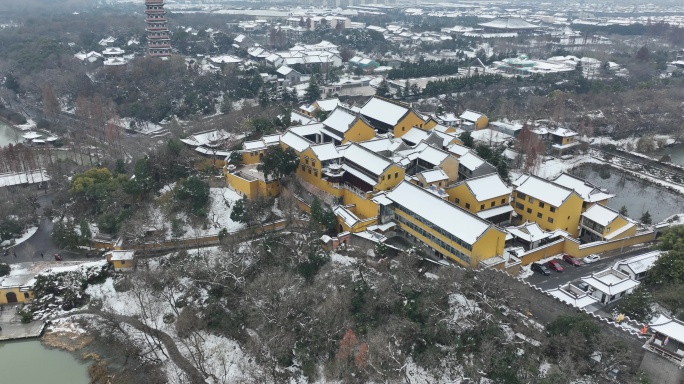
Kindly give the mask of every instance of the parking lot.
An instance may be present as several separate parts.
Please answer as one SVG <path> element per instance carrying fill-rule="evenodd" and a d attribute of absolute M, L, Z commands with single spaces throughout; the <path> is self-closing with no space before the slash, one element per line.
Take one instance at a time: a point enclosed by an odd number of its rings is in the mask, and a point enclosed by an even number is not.
<path fill-rule="evenodd" d="M 570 282 L 579 282 L 580 278 L 610 267 L 617 261 L 628 258 L 632 256 L 643 254 L 651 251 L 651 248 L 643 248 L 641 249 L 629 251 L 616 256 L 608 257 L 601 255 L 601 260 L 590 264 L 582 264 L 579 266 L 574 266 L 561 259 L 561 257 L 555 258 L 563 268 L 564 272 L 558 272 L 551 270 L 549 277 L 536 272 L 524 280 L 544 290 L 553 289 Z"/>

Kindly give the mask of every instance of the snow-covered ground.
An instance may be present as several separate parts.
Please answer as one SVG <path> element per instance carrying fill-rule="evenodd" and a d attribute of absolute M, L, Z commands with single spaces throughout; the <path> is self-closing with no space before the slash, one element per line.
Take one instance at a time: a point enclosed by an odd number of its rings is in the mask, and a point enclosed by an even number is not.
<path fill-rule="evenodd" d="M 228 188 L 210 188 L 210 205 L 207 216 L 207 225 L 193 226 L 185 213 L 178 213 L 177 216 L 183 223 L 183 235 L 179 238 L 191 238 L 217 235 L 223 228 L 230 232 L 234 232 L 244 228 L 244 224 L 233 221 L 230 217 L 235 202 L 243 198 L 239 194 Z M 160 208 L 155 208 L 152 212 L 150 225 L 156 228 L 164 227 L 166 229 L 165 236 L 167 240 L 173 239 L 170 221 Z M 161 194 L 168 193 L 173 189 L 174 185 L 169 185 L 160 190 Z"/>
<path fill-rule="evenodd" d="M 150 291 L 139 286 L 134 277 L 131 281 L 133 287 L 123 293 L 116 290 L 114 278 L 109 277 L 103 284 L 91 285 L 86 289 L 86 293 L 96 300 L 102 302 L 102 311 L 110 311 L 117 314 L 136 317 L 148 325 L 160 330 L 166 333 L 173 338 L 180 351 L 188 360 L 193 361 L 191 355 L 196 353 L 193 348 L 197 347 L 202 350 L 205 361 L 203 365 L 206 370 L 218 379 L 206 383 L 220 383 L 239 382 L 252 373 L 260 370 L 252 357 L 246 354 L 235 340 L 207 333 L 203 331 L 195 339 L 183 339 L 178 336 L 175 322 L 165 322 L 164 317 L 170 314 L 175 314 L 175 309 L 170 302 Z M 181 371 L 171 360 L 165 359 L 163 354 L 156 354 L 163 359 L 162 363 L 170 384 L 178 383 Z M 150 351 L 150 346 L 145 337 L 141 332 L 129 326 L 124 327 L 136 345 L 146 351 Z M 173 293 L 175 299 L 179 299 L 192 284 L 190 280 L 181 280 L 184 286 Z M 218 253 L 218 248 L 207 248 L 204 253 Z M 150 263 L 150 269 L 154 270 L 158 265 L 159 259 L 155 259 L 155 263 Z M 200 343 L 193 346 L 193 342 Z"/>
<path fill-rule="evenodd" d="M 15 239 L 14 244 L 15 246 L 20 244 L 26 241 L 27 240 L 37 232 L 38 228 L 39 227 L 31 227 L 19 238 Z M 6 240 L 1 243 L 0 242 L 0 246 L 5 247 L 9 245 L 10 245 L 10 240 Z"/>
<path fill-rule="evenodd" d="M 543 178 L 550 179 L 554 178 L 564 172 L 566 172 L 575 167 L 581 164 L 588 163 L 604 164 L 605 163 L 587 155 L 581 155 L 568 160 L 557 158 L 550 159 L 539 165 L 538 169 L 533 172 L 536 175 Z"/>

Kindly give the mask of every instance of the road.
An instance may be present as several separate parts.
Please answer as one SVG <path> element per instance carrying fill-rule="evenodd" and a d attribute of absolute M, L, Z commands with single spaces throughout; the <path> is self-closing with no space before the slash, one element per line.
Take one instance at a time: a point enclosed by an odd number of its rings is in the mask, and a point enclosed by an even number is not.
<path fill-rule="evenodd" d="M 64 250 L 57 246 L 52 240 L 53 223 L 48 218 L 42 218 L 36 233 L 24 242 L 8 249 L 8 255 L 0 254 L 0 262 L 4 262 L 10 264 L 26 262 L 54 261 L 54 254 L 58 253 L 62 256 L 62 260 L 86 260 L 86 252 Z M 43 208 L 47 207 L 51 205 L 51 197 L 48 193 L 47 195 L 39 195 L 37 199 L 40 206 L 37 210 L 41 216 Z"/>
<path fill-rule="evenodd" d="M 580 278 L 610 267 L 617 261 L 633 256 L 643 254 L 655 250 L 651 248 L 642 248 L 635 250 L 631 250 L 615 256 L 607 257 L 602 256 L 601 260 L 597 262 L 589 264 L 583 264 L 578 267 L 574 267 L 560 258 L 555 259 L 562 265 L 565 270 L 561 273 L 551 270 L 551 276 L 545 276 L 536 272 L 525 280 L 534 285 L 544 290 L 553 289 L 570 282 L 579 282 Z"/>

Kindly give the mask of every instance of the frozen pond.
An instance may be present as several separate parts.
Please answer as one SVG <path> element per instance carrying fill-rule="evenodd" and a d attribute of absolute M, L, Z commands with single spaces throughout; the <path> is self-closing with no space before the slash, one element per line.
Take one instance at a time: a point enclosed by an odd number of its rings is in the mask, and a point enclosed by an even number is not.
<path fill-rule="evenodd" d="M 35 384 L 39 383 L 54 384 L 89 384 L 89 376 L 87 372 L 88 363 L 79 361 L 71 354 L 61 350 L 45 348 L 37 338 L 30 340 L 0 342 L 0 382 L 10 384 Z"/>
<path fill-rule="evenodd" d="M 585 179 L 595 185 L 605 188 L 616 196 L 608 201 L 608 206 L 618 210 L 624 205 L 628 211 L 628 216 L 633 219 L 638 220 L 645 211 L 649 211 L 654 223 L 678 213 L 684 213 L 684 196 L 639 179 L 617 169 L 609 167 L 602 168 L 598 165 L 585 164 L 573 169 L 572 173 Z"/>
<path fill-rule="evenodd" d="M 651 155 L 653 158 L 659 159 L 665 155 L 669 155 L 671 158 L 671 163 L 679 165 L 684 166 L 684 145 L 677 145 L 663 148 Z"/>

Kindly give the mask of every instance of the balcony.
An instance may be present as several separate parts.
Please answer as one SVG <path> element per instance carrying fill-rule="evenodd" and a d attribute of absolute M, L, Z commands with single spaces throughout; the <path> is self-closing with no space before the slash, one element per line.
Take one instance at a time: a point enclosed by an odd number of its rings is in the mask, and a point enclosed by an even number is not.
<path fill-rule="evenodd" d="M 170 40 L 170 36 L 166 35 L 162 35 L 160 36 L 147 36 L 147 39 L 150 40 Z"/>
<path fill-rule="evenodd" d="M 167 12 L 163 9 L 146 9 L 145 12 L 147 14 L 164 14 Z"/>
<path fill-rule="evenodd" d="M 148 5 L 164 5 L 164 1 L 162 0 L 145 0 L 145 4 Z"/>
<path fill-rule="evenodd" d="M 148 48 L 153 49 L 169 49 L 171 48 L 170 44 L 166 43 L 168 44 L 148 44 Z"/>
<path fill-rule="evenodd" d="M 167 19 L 165 18 L 147 18 L 144 20 L 148 23 L 154 23 L 159 22 L 157 23 L 167 22 Z"/>

